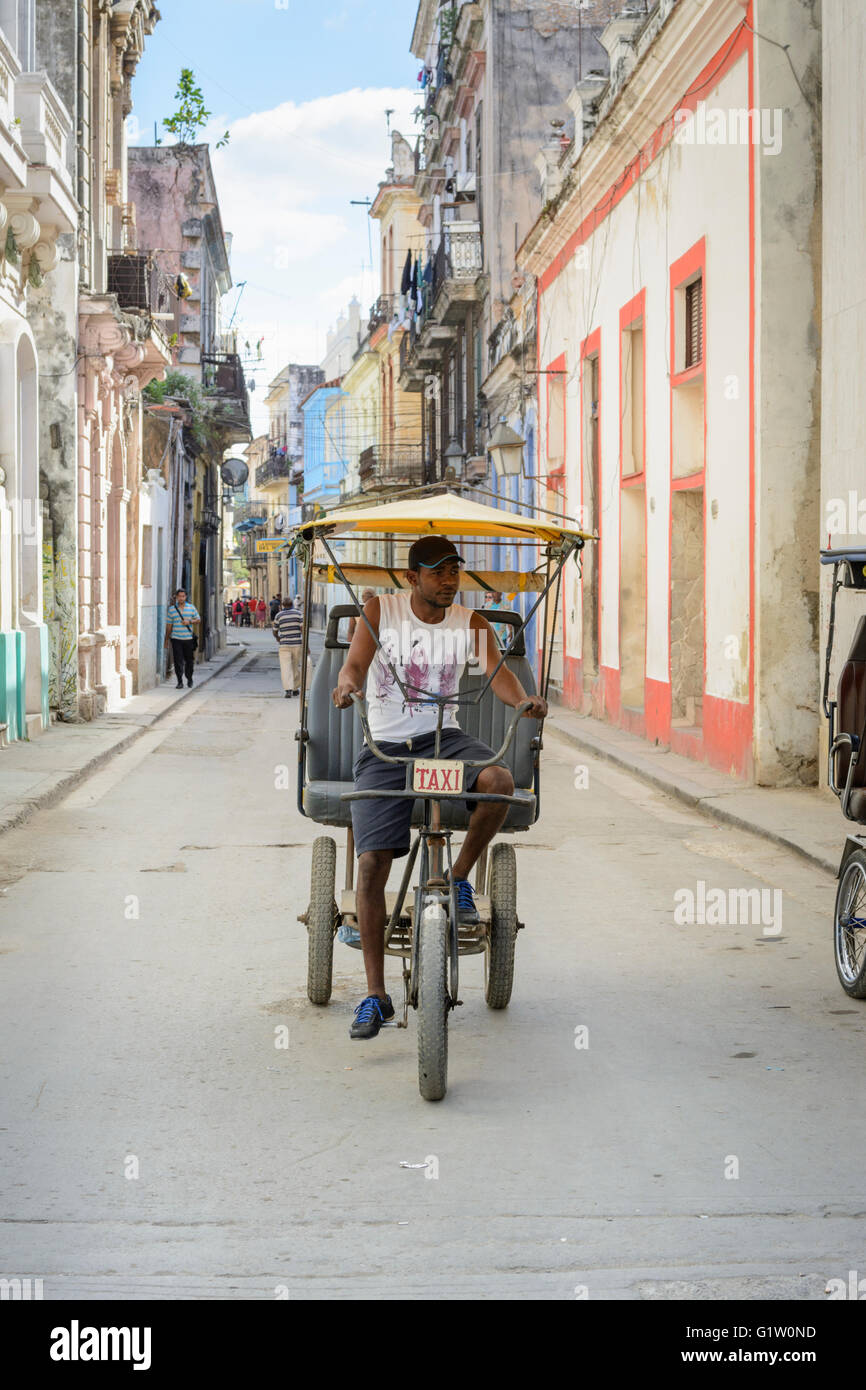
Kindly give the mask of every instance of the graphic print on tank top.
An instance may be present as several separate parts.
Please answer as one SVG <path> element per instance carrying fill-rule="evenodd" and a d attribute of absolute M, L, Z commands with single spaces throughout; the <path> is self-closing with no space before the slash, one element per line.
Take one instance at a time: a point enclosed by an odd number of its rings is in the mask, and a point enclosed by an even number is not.
<path fill-rule="evenodd" d="M 382 652 L 377 651 L 370 668 L 367 690 L 371 731 L 376 739 L 402 741 L 436 729 L 437 706 L 426 701 L 427 693 L 448 697 L 456 694 L 471 648 L 470 624 L 472 611 L 457 604 L 450 606 L 440 624 L 424 624 L 412 611 L 408 593 L 380 596 L 379 640 Z M 456 704 L 444 706 L 443 728 L 458 727 Z M 393 664 L 407 691 L 402 691 L 389 662 Z"/>

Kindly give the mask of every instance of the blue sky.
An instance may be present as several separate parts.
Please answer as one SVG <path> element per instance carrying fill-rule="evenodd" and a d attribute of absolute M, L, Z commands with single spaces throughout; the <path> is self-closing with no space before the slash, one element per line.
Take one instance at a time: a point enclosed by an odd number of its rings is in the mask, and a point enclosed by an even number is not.
<path fill-rule="evenodd" d="M 153 144 L 154 121 L 165 143 L 171 143 L 160 122 L 174 109 L 174 93 L 181 67 L 192 67 L 212 117 L 201 138 L 210 142 L 224 228 L 233 233 L 232 265 L 234 282 L 246 281 L 234 322 L 252 342 L 264 335 L 265 370 L 256 372 L 253 400 L 257 431 L 263 428 L 262 398 L 267 380 L 288 360 L 318 361 L 325 351 L 325 333 L 354 292 L 366 309 L 378 293 L 377 227 L 351 199 L 372 197 L 390 159 L 384 108 L 396 108 L 391 124 L 410 136 L 415 133 L 409 113 L 417 103 L 417 63 L 408 50 L 417 6 L 412 0 L 168 0 L 160 0 L 161 19 L 148 41 L 132 85 L 134 108 L 127 127 L 131 144 Z M 232 137 L 224 150 L 212 148 L 227 127 Z M 235 306 L 236 290 L 223 301 L 227 320 Z"/>

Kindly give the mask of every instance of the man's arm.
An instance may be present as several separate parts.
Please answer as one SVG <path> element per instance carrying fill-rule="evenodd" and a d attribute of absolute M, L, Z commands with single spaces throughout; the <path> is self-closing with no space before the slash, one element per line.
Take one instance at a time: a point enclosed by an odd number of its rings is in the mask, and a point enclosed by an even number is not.
<path fill-rule="evenodd" d="M 366 624 L 358 619 L 346 659 L 339 675 L 337 685 L 332 693 L 333 702 L 339 708 L 347 708 L 351 703 L 351 694 L 362 693 L 368 670 L 376 652 L 376 644 Z M 362 610 L 377 635 L 379 630 L 380 608 L 379 598 L 377 596 L 367 601 Z"/>
<path fill-rule="evenodd" d="M 492 690 L 502 702 L 512 708 L 527 700 L 532 704 L 522 717 L 543 718 L 548 714 L 548 702 L 539 696 L 530 696 L 512 671 L 503 663 L 492 682 Z M 494 633 L 489 623 L 479 611 L 474 610 L 470 622 L 470 628 L 478 634 L 477 639 L 480 651 L 484 656 L 485 674 L 490 676 L 500 659 L 501 652 Z"/>

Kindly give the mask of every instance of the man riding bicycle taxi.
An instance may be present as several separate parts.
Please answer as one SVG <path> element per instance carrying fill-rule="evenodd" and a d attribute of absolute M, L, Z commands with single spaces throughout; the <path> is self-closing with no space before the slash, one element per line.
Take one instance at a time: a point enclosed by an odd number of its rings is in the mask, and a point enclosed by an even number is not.
<path fill-rule="evenodd" d="M 381 654 L 366 624 L 359 620 L 331 699 L 338 708 L 350 707 L 352 694 L 366 691 L 370 732 L 383 753 L 401 757 L 430 757 L 434 750 L 437 704 L 425 699 L 426 693 L 456 696 L 468 658 L 477 650 L 485 676 L 493 671 L 502 654 L 490 625 L 480 612 L 455 603 L 464 562 L 451 541 L 443 536 L 425 536 L 414 542 L 408 553 L 407 574 L 410 590 L 369 598 L 362 609 L 379 641 Z M 393 859 L 408 854 L 413 799 L 381 798 L 350 803 L 358 866 L 356 908 L 369 994 L 356 1010 L 349 1036 L 355 1039 L 373 1038 L 395 1011 L 384 980 L 385 887 Z M 507 818 L 508 803 L 466 800 L 471 815 L 465 839 L 452 868 L 460 921 L 479 921 L 468 874 Z M 461 732 L 457 703 L 444 703 L 439 758 L 481 761 L 495 754 L 486 744 Z M 365 744 L 352 768 L 355 790 L 402 789 L 405 785 L 405 764 L 384 763 Z M 543 718 L 549 709 L 543 697 L 527 695 L 517 677 L 503 663 L 490 686 L 498 698 L 509 708 L 530 700 L 524 717 Z M 464 768 L 464 789 L 507 796 L 514 792 L 513 776 L 502 763 L 482 768 Z M 390 660 L 406 689 L 405 697 L 385 657 Z"/>

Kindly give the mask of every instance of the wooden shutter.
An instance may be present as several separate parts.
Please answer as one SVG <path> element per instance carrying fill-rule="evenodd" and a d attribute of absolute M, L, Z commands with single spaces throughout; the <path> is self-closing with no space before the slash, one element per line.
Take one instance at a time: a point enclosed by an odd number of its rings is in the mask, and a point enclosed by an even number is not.
<path fill-rule="evenodd" d="M 685 353 L 684 368 L 687 369 L 700 363 L 703 358 L 703 318 L 702 277 L 686 286 L 685 295 Z"/>

